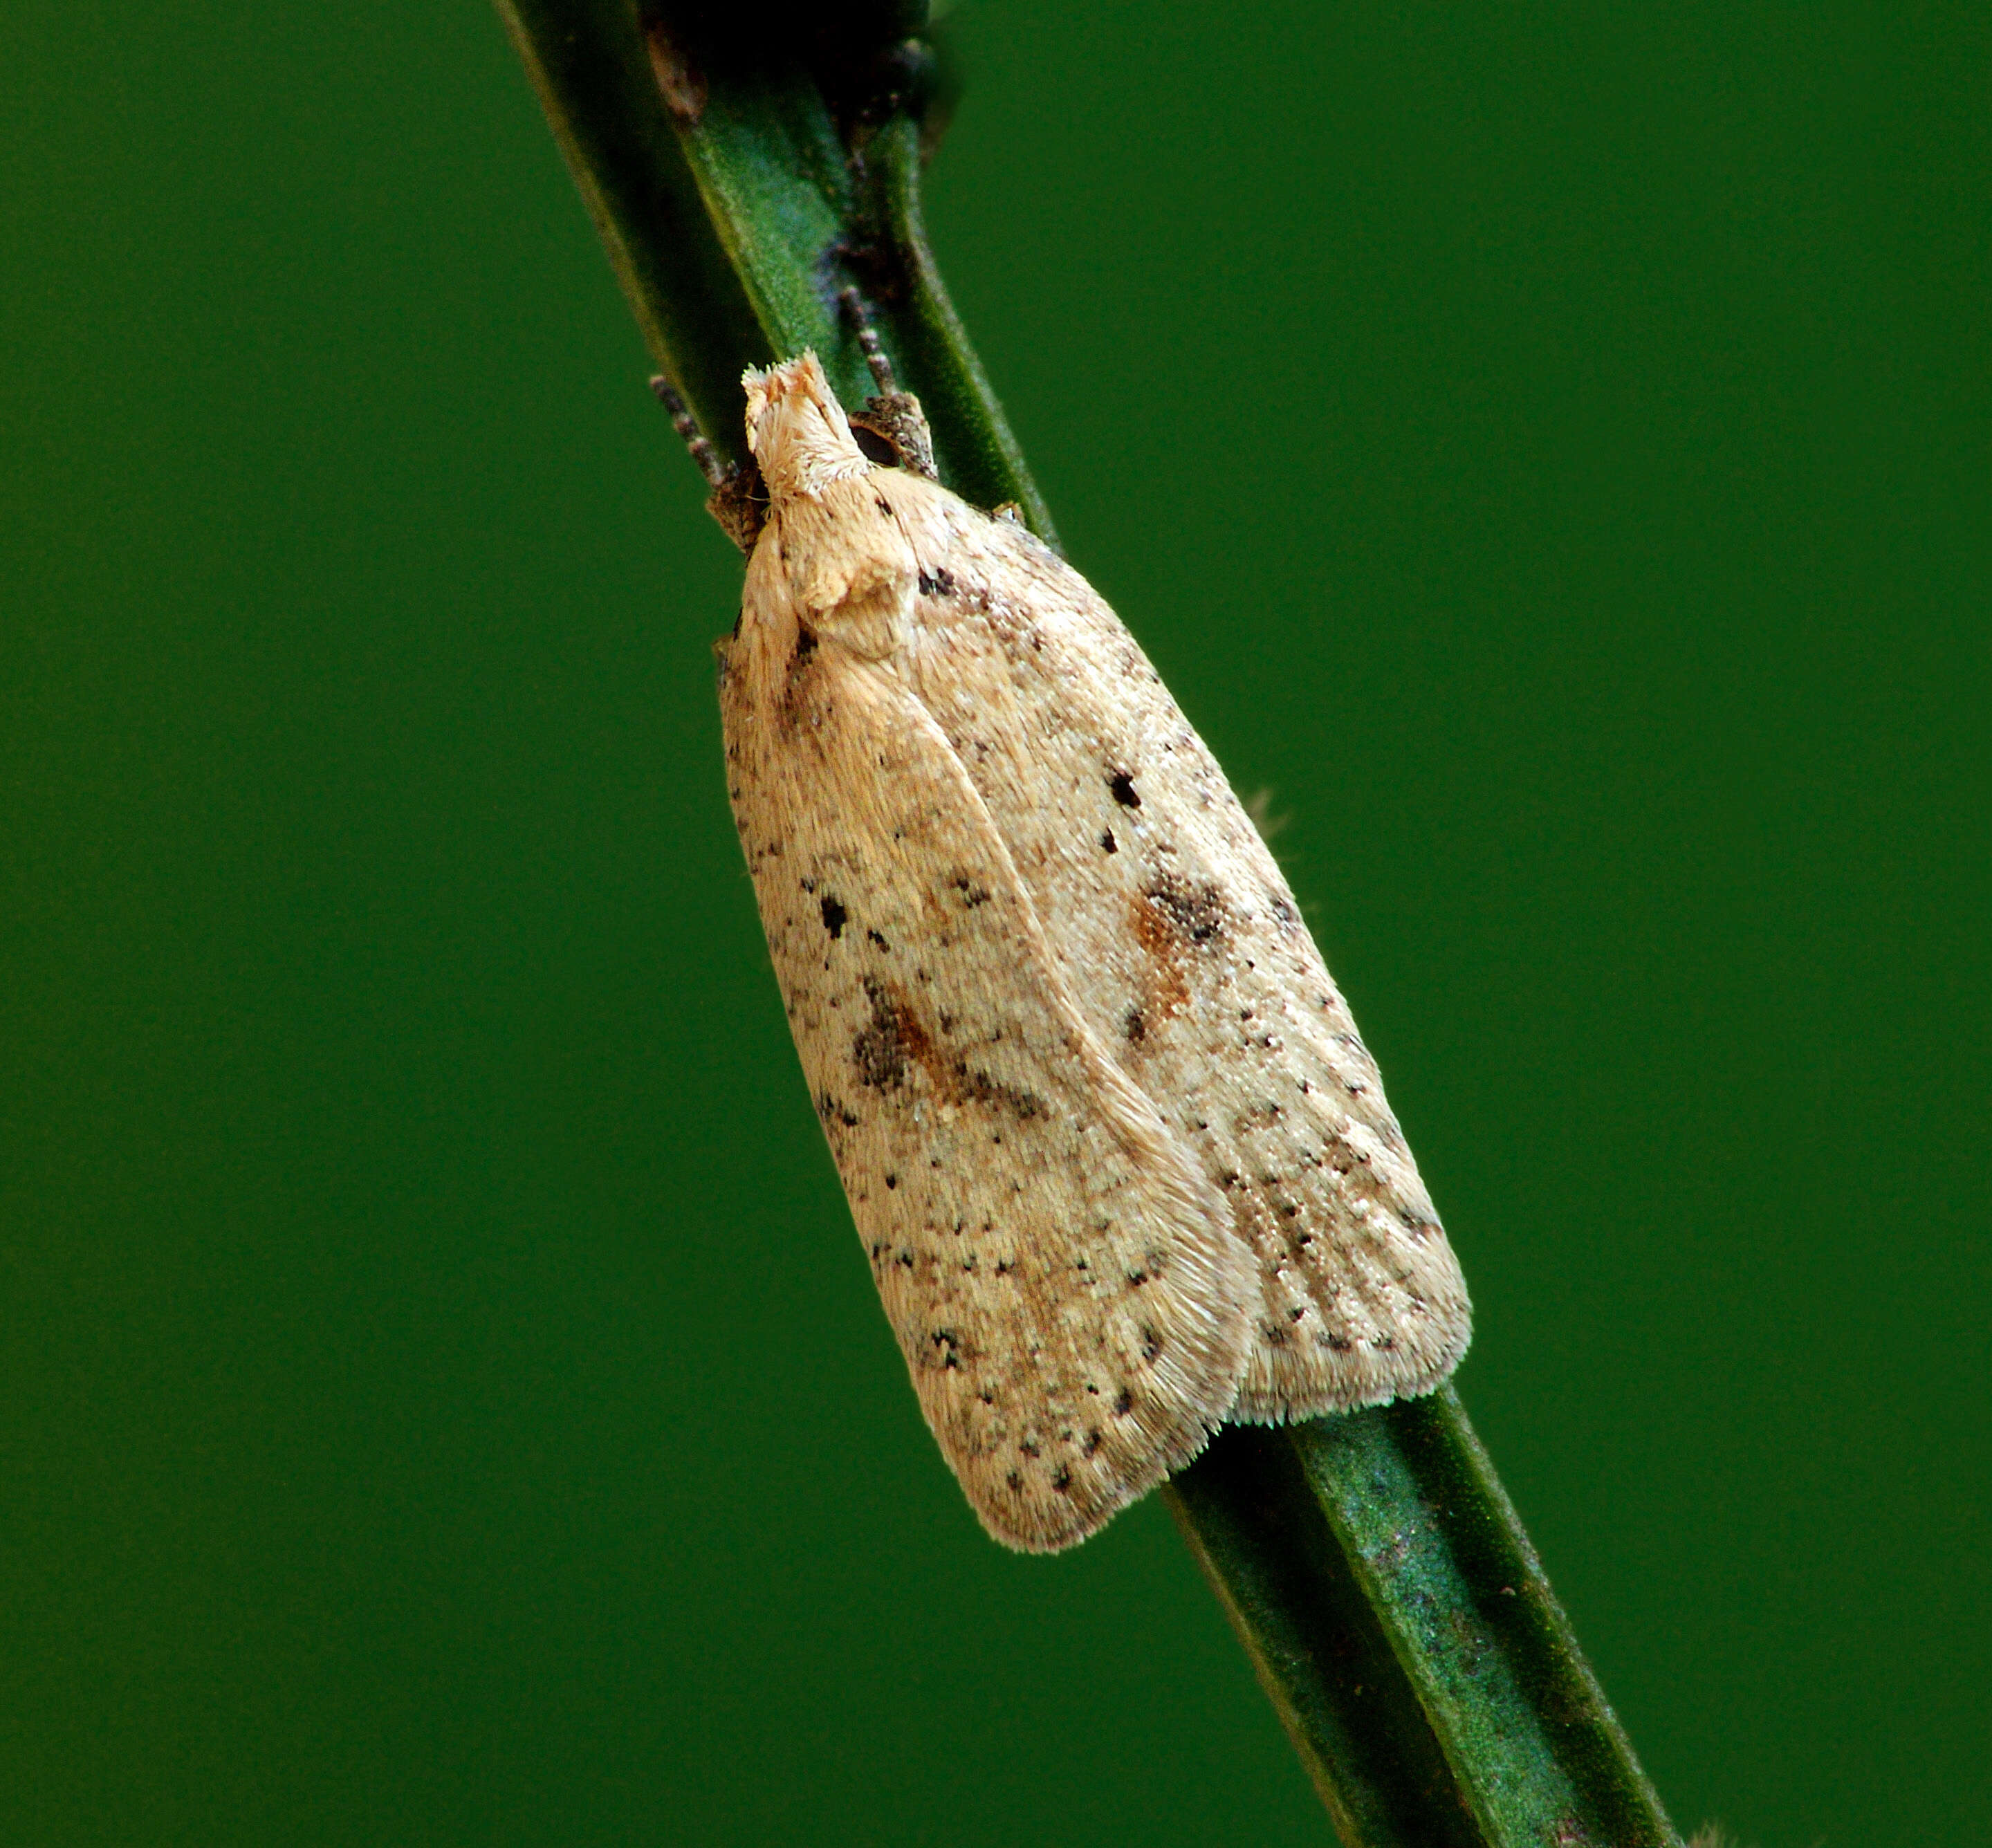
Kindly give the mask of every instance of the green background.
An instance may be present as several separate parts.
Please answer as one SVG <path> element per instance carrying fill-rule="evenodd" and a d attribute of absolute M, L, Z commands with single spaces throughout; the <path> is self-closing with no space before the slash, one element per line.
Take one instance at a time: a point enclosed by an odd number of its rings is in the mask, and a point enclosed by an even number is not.
<path fill-rule="evenodd" d="M 644 355 L 499 23 L 475 4 L 124 7 L 24 0 L 0 77 L 0 1837 L 11 1843 L 1309 1843 L 1326 1826 L 1213 1601 L 1152 1501 L 1069 1558 L 1017 1560 L 982 1538 L 919 1424 L 793 1061 L 723 800 L 708 641 L 731 622 L 740 574 L 643 383 Z M 1243 792 L 1271 789 L 1281 855 L 1372 1045 L 1474 1287 L 1479 1335 L 1459 1383 L 1636 1746 L 1683 1826 L 1716 1816 L 1763 1848 L 1982 1840 L 1988 1836 L 1987 906 L 1992 56 L 1977 6 L 1072 8 L 981 0 L 952 22 L 971 87 L 929 181 L 939 255 L 1078 562 L 1138 633 Z"/>

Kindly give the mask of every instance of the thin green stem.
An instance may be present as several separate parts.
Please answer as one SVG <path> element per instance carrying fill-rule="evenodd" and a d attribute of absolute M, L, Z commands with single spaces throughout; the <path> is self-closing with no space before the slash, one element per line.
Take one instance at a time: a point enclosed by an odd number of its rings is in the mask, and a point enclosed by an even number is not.
<path fill-rule="evenodd" d="M 1272 1430 L 1228 1430 L 1165 1492 L 1189 1542 L 1217 1591 L 1344 1841 L 1380 1848 L 1479 1844 L 1678 1848 L 1678 1839 L 1601 1692 L 1456 1393 L 1450 1386 L 1427 1398 Z"/>
<path fill-rule="evenodd" d="M 1485 1840 L 1459 1802 L 1451 1768 L 1392 1648 L 1393 1639 L 1364 1596 L 1286 1433 L 1254 1426 L 1227 1429 L 1162 1492 L 1192 1551 L 1213 1586 L 1343 1842 L 1371 1848 L 1479 1848 Z"/>
<path fill-rule="evenodd" d="M 773 357 L 742 278 L 718 235 L 662 98 L 635 15 L 624 0 L 496 0 L 497 9 L 521 58 L 656 365 L 681 392 L 704 432 L 736 460 L 740 454 L 738 379 L 742 367 Z"/>
<path fill-rule="evenodd" d="M 1314 1420 L 1288 1434 L 1307 1478 L 1445 1751 L 1463 1795 L 1491 1840 L 1596 1842 L 1618 1848 L 1670 1848 L 1676 1837 L 1589 1666 L 1455 1392 L 1450 1386 L 1431 1397 L 1345 1418 Z"/>
<path fill-rule="evenodd" d="M 1680 1848 L 1452 1390 L 1427 1399 L 1279 1430 L 1228 1429 L 1165 1492 L 1346 1844 L 1380 1848 Z M 840 296 L 855 288 L 904 386 L 923 400 L 943 480 L 984 506 L 1011 501 L 1048 540 L 1051 520 L 943 288 L 919 210 L 921 47 L 905 39 L 922 15 L 893 0 L 805 9 L 807 30 L 727 26 L 683 0 L 639 18 L 627 0 L 497 0 L 654 357 L 724 456 L 740 459 L 739 371 L 812 346 L 847 403 L 866 397 L 871 381 Z"/>

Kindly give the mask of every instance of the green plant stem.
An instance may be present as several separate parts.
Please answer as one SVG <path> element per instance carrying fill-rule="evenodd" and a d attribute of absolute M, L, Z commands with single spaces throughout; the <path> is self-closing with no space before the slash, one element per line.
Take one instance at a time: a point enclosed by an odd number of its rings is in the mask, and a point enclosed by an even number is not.
<path fill-rule="evenodd" d="M 1457 1397 L 1449 1388 L 1427 1399 L 1277 1430 L 1229 1428 L 1164 1492 L 1189 1544 L 1217 1592 L 1345 1843 L 1386 1848 L 1679 1848 L 1678 1841 L 1595 1679 Z M 810 346 L 848 403 L 872 388 L 839 294 L 855 286 L 905 386 L 923 398 L 943 480 L 982 506 L 1013 500 L 1047 539 L 1051 520 L 941 283 L 920 221 L 917 51 L 898 42 L 917 22 L 889 5 L 814 7 L 808 32 L 721 29 L 704 8 L 667 5 L 640 20 L 627 0 L 497 0 L 653 354 L 724 456 L 740 458 L 739 371 Z"/>
<path fill-rule="evenodd" d="M 739 274 L 721 242 L 659 92 L 641 32 L 627 0 L 497 0 L 497 10 L 524 63 L 656 365 L 682 393 L 703 430 L 733 460 L 741 457 L 738 379 L 742 367 L 774 356 Z"/>
<path fill-rule="evenodd" d="M 701 430 L 729 461 L 743 460 L 738 384 L 742 369 L 813 348 L 846 403 L 860 403 L 873 389 L 853 328 L 837 306 L 841 288 L 857 285 L 902 384 L 923 400 L 943 479 L 981 505 L 1015 502 L 1039 536 L 1056 544 L 1050 517 L 947 295 L 926 243 L 919 210 L 919 124 L 903 112 L 868 128 L 861 149 L 847 148 L 810 70 L 791 56 L 766 57 L 700 22 L 697 9 L 660 9 L 645 25 L 619 0 L 496 0 L 657 364 L 684 397 Z M 657 74 L 660 61 L 677 77 L 679 107 L 667 107 Z"/>
<path fill-rule="evenodd" d="M 1456 1393 L 1450 1386 L 1429 1397 L 1273 1430 L 1228 1430 L 1165 1492 L 1346 1840 L 1369 1844 L 1595 1843 L 1615 1848 L 1673 1848 L 1676 1838 L 1585 1659 Z"/>

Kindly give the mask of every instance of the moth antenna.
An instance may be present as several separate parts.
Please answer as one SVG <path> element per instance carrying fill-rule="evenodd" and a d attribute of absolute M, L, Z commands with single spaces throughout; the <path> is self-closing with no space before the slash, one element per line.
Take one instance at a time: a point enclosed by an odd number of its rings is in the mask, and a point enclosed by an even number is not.
<path fill-rule="evenodd" d="M 850 321 L 877 390 L 861 410 L 846 412 L 854 432 L 864 431 L 878 439 L 885 448 L 866 451 L 875 461 L 892 462 L 933 482 L 940 480 L 933 454 L 931 431 L 916 396 L 899 390 L 891 362 L 883 349 L 865 305 L 855 286 L 848 285 L 839 292 L 838 303 Z"/>
<path fill-rule="evenodd" d="M 855 286 L 848 285 L 840 292 L 839 302 L 850 321 L 879 396 L 888 397 L 896 396 L 899 391 L 891 362 L 883 349 L 866 308 Z"/>
<path fill-rule="evenodd" d="M 686 446 L 694 462 L 711 487 L 716 489 L 725 486 L 730 472 L 711 441 L 702 433 L 684 398 L 661 373 L 649 379 L 650 388 L 669 415 L 676 431 Z"/>
<path fill-rule="evenodd" d="M 766 518 L 768 496 L 759 470 L 750 459 L 745 465 L 729 465 L 701 431 L 682 397 L 661 374 L 648 380 L 651 390 L 671 418 L 673 425 L 711 489 L 705 503 L 707 510 L 744 554 L 751 554 Z"/>

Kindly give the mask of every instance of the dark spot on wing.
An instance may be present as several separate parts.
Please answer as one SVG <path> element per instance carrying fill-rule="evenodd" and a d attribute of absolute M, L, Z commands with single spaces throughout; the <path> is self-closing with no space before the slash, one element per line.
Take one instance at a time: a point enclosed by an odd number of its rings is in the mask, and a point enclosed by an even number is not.
<path fill-rule="evenodd" d="M 868 929 L 867 933 L 868 939 L 882 952 L 889 953 L 890 946 L 886 939 L 876 929 Z"/>
<path fill-rule="evenodd" d="M 1138 809 L 1141 806 L 1140 796 L 1135 789 L 1131 774 L 1126 771 L 1109 771 L 1107 780 L 1115 801 L 1127 809 Z"/>
<path fill-rule="evenodd" d="M 848 915 L 846 908 L 834 896 L 824 895 L 819 902 L 824 927 L 833 939 L 840 939 Z"/>
<path fill-rule="evenodd" d="M 838 1122 L 846 1127 L 856 1127 L 861 1119 L 826 1089 L 818 1096 L 817 1104 L 818 1115 L 827 1125 Z"/>
<path fill-rule="evenodd" d="M 1110 855 L 1117 852 L 1117 844 L 1113 831 L 1110 828 L 1101 834 L 1100 844 L 1103 851 Z"/>
<path fill-rule="evenodd" d="M 1141 1042 L 1146 1035 L 1146 1021 L 1141 1009 L 1138 1004 L 1129 1008 L 1124 1018 L 1123 1026 L 1125 1037 L 1131 1042 Z"/>
<path fill-rule="evenodd" d="M 912 1013 L 880 983 L 868 980 L 865 985 L 872 1009 L 872 1021 L 854 1036 L 852 1057 L 861 1083 L 878 1090 L 894 1088 L 904 1083 L 909 1057 L 919 1058 L 932 1049 Z"/>
<path fill-rule="evenodd" d="M 779 708 L 784 723 L 793 726 L 800 722 L 805 690 L 810 678 L 810 669 L 818 646 L 818 636 L 807 625 L 799 623 L 796 643 L 789 659 Z"/>
<path fill-rule="evenodd" d="M 908 1003 L 884 980 L 868 978 L 864 987 L 872 1010 L 870 1022 L 854 1036 L 853 1059 L 861 1082 L 876 1089 L 892 1089 L 904 1083 L 910 1064 L 919 1065 L 938 1096 L 951 1103 L 972 1103 L 1004 1110 L 1022 1123 L 1046 1115 L 1047 1106 L 1039 1094 L 1004 1081 L 936 1046 Z M 998 1275 L 1008 1267 L 998 1264 Z"/>
<path fill-rule="evenodd" d="M 1174 873 L 1163 875 L 1147 888 L 1144 895 L 1149 903 L 1165 915 L 1180 936 L 1198 945 L 1204 944 L 1222 935 L 1226 925 L 1226 911 L 1221 889 L 1213 882 L 1193 883 Z"/>
<path fill-rule="evenodd" d="M 936 1055 L 930 1044 L 924 1042 L 919 1055 L 938 1093 L 948 1101 L 957 1104 L 967 1102 L 1007 1107 L 1021 1123 L 1046 1114 L 1045 1100 L 1035 1093 L 996 1079 L 984 1069 L 970 1067 L 965 1058 L 947 1062 L 943 1055 Z"/>
<path fill-rule="evenodd" d="M 965 909 L 974 909 L 987 902 L 991 895 L 987 888 L 964 875 L 957 876 L 952 881 L 953 887 L 961 894 Z"/>
<path fill-rule="evenodd" d="M 956 587 L 955 581 L 951 573 L 944 568 L 937 567 L 930 573 L 923 569 L 918 575 L 918 589 L 921 595 L 946 596 L 953 595 Z"/>

